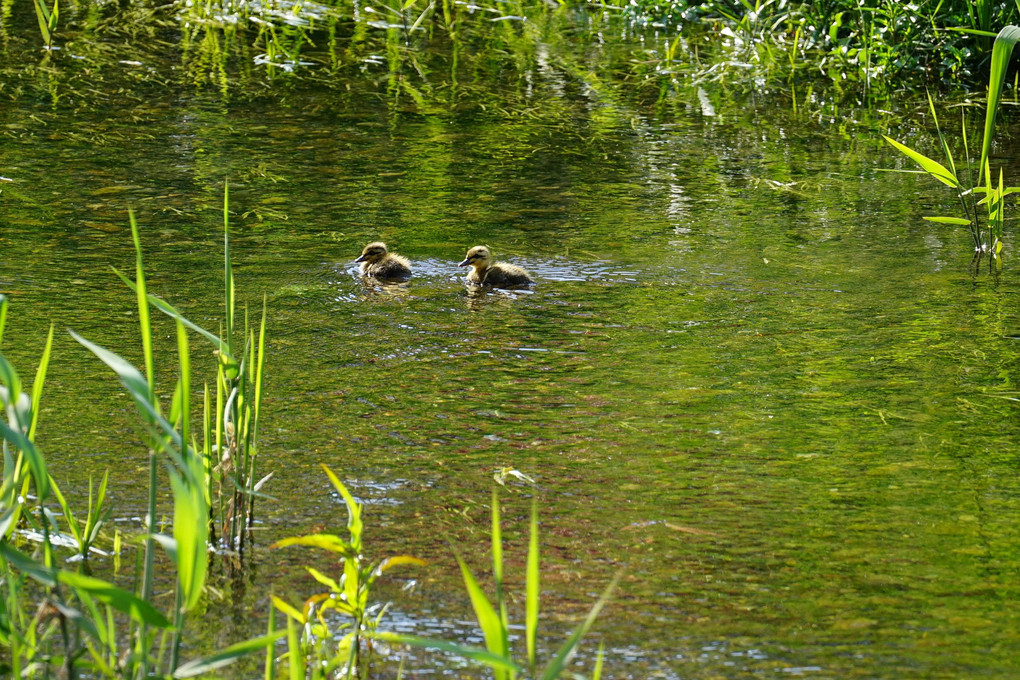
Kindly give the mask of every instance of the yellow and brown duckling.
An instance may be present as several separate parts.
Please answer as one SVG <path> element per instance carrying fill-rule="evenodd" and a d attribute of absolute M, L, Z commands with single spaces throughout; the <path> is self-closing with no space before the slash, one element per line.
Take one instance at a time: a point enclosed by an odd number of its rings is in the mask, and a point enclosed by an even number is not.
<path fill-rule="evenodd" d="M 518 266 L 501 262 L 493 262 L 488 248 L 484 246 L 475 246 L 468 250 L 466 258 L 458 266 L 470 266 L 474 268 L 468 273 L 467 280 L 472 283 L 497 287 L 517 286 L 535 283 L 530 274 L 524 269 Z"/>
<path fill-rule="evenodd" d="M 406 258 L 388 251 L 386 245 L 381 242 L 374 242 L 367 245 L 360 256 L 354 261 L 360 264 L 360 271 L 362 275 L 383 279 L 408 279 L 411 275 L 410 262 Z"/>

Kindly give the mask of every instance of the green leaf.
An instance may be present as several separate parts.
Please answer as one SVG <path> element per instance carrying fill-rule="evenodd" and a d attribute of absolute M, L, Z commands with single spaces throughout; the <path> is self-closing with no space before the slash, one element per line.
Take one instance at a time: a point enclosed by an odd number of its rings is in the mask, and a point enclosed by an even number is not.
<path fill-rule="evenodd" d="M 539 541 L 537 511 L 537 500 L 533 498 L 530 526 L 530 534 L 526 570 L 526 615 L 525 620 L 526 642 L 529 666 L 534 671 L 536 661 L 537 633 L 539 610 L 540 588 L 539 549 Z"/>
<path fill-rule="evenodd" d="M 190 481 L 175 471 L 169 474 L 174 497 L 174 515 L 173 532 L 177 547 L 178 581 L 181 589 L 182 607 L 186 610 L 191 610 L 196 606 L 204 588 L 208 562 L 207 551 L 208 519 L 209 510 L 205 502 L 204 487 L 199 481 L 202 473 L 202 462 L 193 456 L 189 461 L 192 468 Z"/>
<path fill-rule="evenodd" d="M 492 642 L 487 640 L 487 645 L 489 649 L 505 656 L 509 656 L 509 626 L 508 611 L 503 591 L 503 567 L 504 563 L 501 528 L 501 517 L 499 495 L 495 486 L 492 490 L 491 503 L 491 543 L 494 583 L 496 591 L 496 607 L 498 608 L 499 620 L 498 629 L 500 636 L 495 647 Z"/>
<path fill-rule="evenodd" d="M 136 254 L 136 282 L 132 282 L 115 269 L 114 270 L 136 294 L 136 299 L 139 316 L 139 323 L 143 349 L 143 355 L 146 371 L 148 387 L 148 401 L 155 403 L 155 392 L 154 357 L 152 343 L 151 325 L 147 297 L 146 282 L 140 236 L 138 227 L 133 210 L 129 210 L 129 221 Z"/>
<path fill-rule="evenodd" d="M 608 585 L 583 622 L 562 645 L 554 658 L 546 668 L 542 675 L 540 680 L 554 680 L 559 677 L 574 654 L 578 645 L 591 627 L 601 610 L 605 605 L 620 579 L 621 575 L 619 572 Z"/>
<path fill-rule="evenodd" d="M 286 635 L 286 631 L 275 631 L 266 635 L 237 643 L 209 656 L 187 662 L 178 667 L 173 673 L 173 678 L 190 678 L 219 669 L 232 663 L 243 656 L 266 649 L 272 648 L 275 642 Z"/>
<path fill-rule="evenodd" d="M 1020 39 L 1020 27 L 1009 25 L 1000 30 L 994 42 L 993 46 L 989 79 L 988 98 L 980 164 L 980 172 L 984 173 L 988 160 L 992 138 L 994 133 L 995 121 L 1011 54 L 1015 45 Z M 978 184 L 982 180 L 979 175 Z"/>
<path fill-rule="evenodd" d="M 883 135 L 884 139 L 894 147 L 916 162 L 927 173 L 946 185 L 956 188 L 960 188 L 960 183 L 950 171 L 938 162 L 925 156 L 894 140 L 887 136 Z"/>
<path fill-rule="evenodd" d="M 404 555 L 399 556 L 395 556 L 384 559 L 378 567 L 376 571 L 381 574 L 395 567 L 408 565 L 417 566 L 428 566 L 427 561 L 412 556 Z"/>
<path fill-rule="evenodd" d="M 55 587 L 57 582 L 55 570 L 38 563 L 15 549 L 5 542 L 0 542 L 0 556 L 16 569 L 45 586 L 50 588 Z"/>
<path fill-rule="evenodd" d="M 0 386 L 0 397 L 5 403 L 11 421 L 10 425 L 0 417 L 0 437 L 9 441 L 24 454 L 32 471 L 40 503 L 48 496 L 50 479 L 44 458 L 25 432 L 31 420 L 31 402 L 27 395 L 22 395 L 20 378 L 12 365 L 0 353 L 0 383 L 6 384 L 6 389 Z"/>
<path fill-rule="evenodd" d="M 50 13 L 45 3 L 41 0 L 34 0 L 34 4 L 39 27 L 44 41 L 48 46 L 52 43 L 52 38 L 50 30 Z"/>
<path fill-rule="evenodd" d="M 464 560 L 458 554 L 456 558 L 461 569 L 466 588 L 470 597 L 476 616 L 477 621 L 483 632 L 487 649 L 495 655 L 503 657 L 507 656 L 507 651 L 503 643 L 504 637 L 500 618 L 480 587 Z"/>
<path fill-rule="evenodd" d="M 92 577 L 59 570 L 57 574 L 58 580 L 72 588 L 86 592 L 97 600 L 127 615 L 138 623 L 144 623 L 161 628 L 169 628 L 170 624 L 164 616 L 149 603 L 128 592 L 99 579 Z"/>
<path fill-rule="evenodd" d="M 331 590 L 338 593 L 341 591 L 339 584 L 333 579 L 313 568 L 306 566 L 305 568 L 314 579 Z"/>
<path fill-rule="evenodd" d="M 361 550 L 361 538 L 363 530 L 363 526 L 361 518 L 361 507 L 330 468 L 323 464 L 322 467 L 333 485 L 343 498 L 347 507 L 349 515 L 348 522 L 348 527 L 351 537 L 351 549 L 355 557 Z"/>
<path fill-rule="evenodd" d="M 392 643 L 404 644 L 421 648 L 434 649 L 455 654 L 463 658 L 483 664 L 495 670 L 501 670 L 519 673 L 525 670 L 510 659 L 479 648 L 456 644 L 445 641 L 389 632 L 365 632 L 363 636 Z"/>
<path fill-rule="evenodd" d="M 271 599 L 275 607 L 292 619 L 303 625 L 307 622 L 307 616 L 288 603 L 275 595 L 271 595 Z"/>
<path fill-rule="evenodd" d="M 971 220 L 961 218 L 937 216 L 926 216 L 922 218 L 927 221 L 938 223 L 963 226 L 971 224 Z"/>
<path fill-rule="evenodd" d="M 316 534 L 297 537 L 291 537 L 280 540 L 270 546 L 270 548 L 281 548 L 295 545 L 299 545 L 319 548 L 348 557 L 357 557 L 357 552 L 353 550 L 351 545 L 336 535 L 322 534 Z"/>
<path fill-rule="evenodd" d="M 29 439 L 34 440 L 36 430 L 40 411 L 41 397 L 51 353 L 54 329 L 53 325 L 51 324 L 44 350 L 33 382 L 31 399 L 32 403 L 32 412 L 31 421 L 28 434 Z"/>
<path fill-rule="evenodd" d="M 8 305 L 8 297 L 0 292 L 0 342 L 2 342 L 3 334 L 6 322 L 6 318 Z"/>
<path fill-rule="evenodd" d="M 21 394 L 21 380 L 15 368 L 0 353 L 0 383 L 7 386 L 7 394 L 5 399 L 11 407 L 15 405 Z M 1 391 L 0 396 L 4 396 Z"/>
<path fill-rule="evenodd" d="M 599 648 L 596 657 L 596 661 L 591 680 L 600 680 L 603 672 L 604 656 L 604 643 L 600 642 Z"/>
<path fill-rule="evenodd" d="M 224 187 L 223 216 L 224 220 L 224 273 L 225 295 L 224 299 L 226 319 L 226 350 L 228 354 L 233 355 L 232 341 L 234 330 L 235 298 L 235 286 L 232 271 L 230 252 L 229 227 L 229 185 L 225 180 Z"/>

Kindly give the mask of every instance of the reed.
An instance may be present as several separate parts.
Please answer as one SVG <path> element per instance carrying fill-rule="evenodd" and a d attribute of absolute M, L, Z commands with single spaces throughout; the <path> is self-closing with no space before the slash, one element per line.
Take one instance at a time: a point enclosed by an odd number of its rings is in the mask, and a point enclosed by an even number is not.
<path fill-rule="evenodd" d="M 424 566 L 425 561 L 406 555 L 393 556 L 376 562 L 366 560 L 362 554 L 364 529 L 361 506 L 330 468 L 323 465 L 323 470 L 343 500 L 347 511 L 347 539 L 334 534 L 316 534 L 282 539 L 270 547 L 302 546 L 318 548 L 342 557 L 342 572 L 335 578 L 309 566 L 304 568 L 327 591 L 309 597 L 299 609 L 274 595 L 272 599 L 274 606 L 288 617 L 288 666 L 292 678 L 368 678 L 370 642 L 375 637 L 386 607 L 371 603 L 371 591 L 375 580 L 394 567 L 410 565 Z M 348 620 L 337 628 L 331 627 L 329 614 L 335 611 Z M 295 626 L 300 626 L 301 634 L 297 634 Z"/>
<path fill-rule="evenodd" d="M 103 580 L 58 568 L 55 559 L 54 516 L 45 505 L 51 493 L 57 495 L 62 505 L 66 504 L 49 475 L 44 458 L 29 435 L 42 393 L 40 375 L 44 375 L 46 360 L 42 361 L 31 396 L 24 392 L 16 370 L 0 353 L 0 398 L 7 420 L 0 419 L 0 435 L 3 439 L 4 477 L 0 497 L 0 574 L 8 587 L 0 617 L 0 634 L 10 646 L 11 668 L 17 677 L 48 677 L 57 667 L 65 677 L 78 678 L 80 666 L 108 675 L 113 675 L 118 654 L 112 621 L 115 611 L 127 617 L 131 625 L 168 629 L 169 621 L 148 602 Z M 44 588 L 43 604 L 30 618 L 26 583 L 31 578 Z M 17 548 L 19 536 L 33 537 L 36 557 L 28 555 Z M 34 496 L 23 491 L 30 481 L 36 491 Z M 90 518 L 95 519 L 94 510 L 90 508 Z"/>
<path fill-rule="evenodd" d="M 51 328 L 30 394 L 25 391 L 17 371 L 0 353 L 0 402 L 7 419 L 0 418 L 4 474 L 0 494 L 0 578 L 5 587 L 0 602 L 0 640 L 11 649 L 10 669 L 18 677 L 69 677 L 192 677 L 220 667 L 244 655 L 270 648 L 281 634 L 271 634 L 231 646 L 205 658 L 180 664 L 180 651 L 188 616 L 203 598 L 208 565 L 211 474 L 229 489 L 230 501 L 221 505 L 230 512 L 220 523 L 232 527 L 230 538 L 242 541 L 254 509 L 258 414 L 261 402 L 265 346 L 265 305 L 258 339 L 246 323 L 240 362 L 233 358 L 235 320 L 234 285 L 229 253 L 228 202 L 224 193 L 226 338 L 220 338 L 192 324 L 166 303 L 148 293 L 138 227 L 133 215 L 128 215 L 136 251 L 135 280 L 116 272 L 136 294 L 143 352 L 144 373 L 115 353 L 71 331 L 71 336 L 113 370 L 140 413 L 149 462 L 148 510 L 142 537 L 141 574 L 132 593 L 99 579 L 57 567 L 55 555 L 62 535 L 47 502 L 52 496 L 60 506 L 78 552 L 85 558 L 93 551 L 106 515 L 107 473 L 96 491 L 91 481 L 87 513 L 77 517 L 51 475 L 34 439 L 53 336 Z M 218 351 L 217 402 L 225 405 L 214 427 L 209 411 L 209 388 L 205 389 L 202 431 L 205 442 L 200 446 L 191 424 L 191 356 L 189 330 L 214 341 Z M 155 359 L 149 311 L 151 304 L 176 320 L 178 378 L 168 411 L 158 400 L 154 378 Z M 156 545 L 164 549 L 177 571 L 174 603 L 167 615 L 156 608 L 153 588 Z M 159 468 L 166 467 L 174 504 L 171 536 L 155 533 Z M 25 581 L 33 580 L 44 588 L 43 603 L 31 617 Z M 212 452 L 223 461 L 240 460 L 232 477 L 210 462 Z M 35 543 L 34 555 L 24 554 L 18 545 L 26 535 Z M 7 299 L 0 295 L 0 341 L 6 321 Z"/>
<path fill-rule="evenodd" d="M 945 158 L 945 165 L 887 136 L 886 141 L 917 164 L 923 173 L 954 189 L 960 204 L 962 217 L 946 216 L 930 216 L 923 219 L 938 223 L 968 227 L 974 244 L 972 266 L 976 267 L 986 255 L 989 259 L 989 268 L 1001 266 L 1002 232 L 1005 216 L 1005 197 L 1020 191 L 1020 187 L 1005 187 L 1001 168 L 996 179 L 992 172 L 989 159 L 996 118 L 1010 56 L 1015 45 L 1020 39 L 1020 26 L 1005 26 L 998 34 L 993 45 L 989 83 L 980 159 L 975 170 L 968 143 L 966 119 L 961 122 L 961 135 L 965 164 L 961 167 L 957 166 L 948 141 L 940 126 L 932 96 L 928 96 L 929 110 L 935 123 L 939 145 Z M 985 213 L 984 226 L 981 222 L 980 209 L 983 205 Z"/>
<path fill-rule="evenodd" d="M 52 9 L 49 8 L 44 0 L 34 0 L 34 7 L 41 35 L 45 44 L 47 49 L 52 48 L 53 38 L 53 33 L 59 20 L 59 0 L 54 0 Z"/>
<path fill-rule="evenodd" d="M 562 644 L 552 658 L 540 667 L 537 657 L 537 639 L 540 604 L 539 540 L 537 503 L 533 502 L 530 521 L 528 554 L 526 561 L 525 606 L 525 624 L 526 658 L 522 661 L 516 660 L 510 645 L 510 625 L 504 581 L 502 535 L 498 493 L 494 489 L 492 501 L 491 545 L 495 594 L 495 602 L 490 601 L 462 557 L 456 556 L 469 597 L 485 642 L 485 649 L 445 641 L 400 634 L 378 632 L 373 635 L 380 640 L 453 653 L 465 659 L 488 667 L 492 670 L 495 680 L 515 680 L 521 676 L 552 680 L 566 673 L 567 665 L 576 653 L 581 642 L 608 601 L 620 578 L 619 574 L 612 579 L 583 621 Z M 600 678 L 602 666 L 601 650 L 597 657 L 592 679 Z"/>

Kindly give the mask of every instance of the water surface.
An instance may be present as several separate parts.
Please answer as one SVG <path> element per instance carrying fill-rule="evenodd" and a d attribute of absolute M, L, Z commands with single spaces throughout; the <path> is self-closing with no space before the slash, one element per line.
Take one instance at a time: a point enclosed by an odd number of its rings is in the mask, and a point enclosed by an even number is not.
<path fill-rule="evenodd" d="M 194 84 L 138 47 L 143 63 L 166 80 L 139 78 L 131 65 L 102 61 L 99 95 L 78 84 L 72 46 L 50 57 L 52 95 L 29 87 L 0 112 L 2 174 L 0 290 L 13 300 L 3 352 L 29 376 L 51 321 L 58 330 L 39 439 L 59 482 L 82 495 L 89 477 L 110 468 L 115 519 L 130 528 L 142 512 L 145 459 L 131 405 L 110 374 L 62 332 L 66 326 L 137 361 L 132 297 L 109 269 L 133 266 L 126 210 L 136 210 L 153 289 L 208 328 L 219 325 L 221 187 L 229 179 L 235 274 L 253 315 L 267 294 L 270 313 L 262 471 L 273 471 L 249 564 L 234 578 L 222 575 L 188 655 L 261 632 L 269 582 L 294 603 L 317 590 L 300 565 L 333 568 L 321 554 L 266 549 L 278 537 L 344 526 L 343 509 L 318 466 L 329 464 L 365 504 L 370 555 L 413 554 L 431 566 L 404 570 L 380 587 L 390 629 L 479 642 L 451 552 L 455 547 L 484 573 L 492 475 L 511 467 L 537 480 L 502 490 L 512 586 L 521 586 L 530 498 L 538 496 L 543 536 L 543 646 L 551 653 L 617 572 L 624 579 L 592 636 L 605 642 L 607 677 L 1007 677 L 1018 672 L 1016 410 L 1011 401 L 1017 366 L 1017 279 L 1009 259 L 1000 275 L 971 274 L 968 236 L 921 220 L 921 215 L 952 210 L 948 195 L 918 177 L 879 172 L 901 164 L 877 136 L 888 125 L 874 109 L 830 117 L 781 93 L 764 96 L 708 82 L 647 103 L 643 92 L 600 81 L 576 64 L 640 54 L 641 42 L 624 29 L 599 49 L 583 30 L 525 53 L 498 49 L 501 32 L 482 33 L 488 54 L 465 47 L 457 62 L 440 39 L 395 78 L 384 29 L 359 42 L 340 36 L 369 56 L 337 65 L 351 90 L 323 83 L 325 66 L 261 91 L 241 74 L 224 89 Z M 532 272 L 539 283 L 525 292 L 467 289 L 455 263 L 479 242 Z M 351 263 L 366 242 L 380 239 L 415 262 L 415 277 L 397 286 L 367 285 Z M 475 678 L 450 659 L 414 653 L 407 668 Z M 172 326 L 162 321 L 164 391 L 172 387 Z M 579 659 L 579 671 L 591 669 L 594 641 Z M 395 674 L 398 649 L 379 670 Z M 46 70 L 20 76 L 39 87 Z M 197 364 L 212 360 L 196 342 Z"/>

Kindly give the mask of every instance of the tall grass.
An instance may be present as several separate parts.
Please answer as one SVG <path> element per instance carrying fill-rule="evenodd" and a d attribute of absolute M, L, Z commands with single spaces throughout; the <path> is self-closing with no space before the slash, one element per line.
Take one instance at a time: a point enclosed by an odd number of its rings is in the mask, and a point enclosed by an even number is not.
<path fill-rule="evenodd" d="M 369 671 L 367 651 L 387 608 L 371 602 L 371 591 L 375 580 L 394 567 L 410 565 L 425 566 L 422 560 L 406 555 L 393 556 L 377 562 L 367 561 L 362 553 L 364 528 L 361 506 L 330 468 L 324 465 L 323 469 L 333 486 L 342 498 L 347 510 L 347 539 L 334 534 L 317 534 L 287 538 L 277 542 L 272 547 L 306 546 L 323 550 L 342 557 L 342 572 L 335 578 L 312 567 L 305 567 L 307 572 L 327 590 L 310 597 L 298 608 L 274 595 L 272 599 L 274 606 L 288 617 L 288 645 L 287 664 L 292 678 L 367 678 Z M 347 620 L 338 627 L 331 625 L 330 615 L 333 611 L 340 614 Z"/>
<path fill-rule="evenodd" d="M 620 578 L 619 574 L 609 583 L 582 622 L 567 638 L 549 660 L 542 665 L 537 657 L 537 643 L 540 603 L 539 539 L 537 505 L 533 502 L 530 520 L 525 590 L 525 658 L 519 660 L 511 648 L 511 625 L 508 612 L 509 597 L 505 589 L 501 517 L 498 495 L 494 489 L 492 498 L 491 547 L 495 599 L 490 601 L 462 556 L 456 555 L 466 589 L 485 642 L 485 649 L 446 641 L 392 633 L 376 633 L 376 637 L 382 640 L 451 653 L 491 669 L 495 680 L 516 680 L 521 676 L 546 680 L 553 680 L 567 673 L 568 665 L 610 597 Z M 602 656 L 600 651 L 591 680 L 599 680 L 602 667 Z"/>
<path fill-rule="evenodd" d="M 1002 233 L 1005 217 L 1005 198 L 1012 193 L 1020 192 L 1020 187 L 1005 187 L 1002 169 L 995 178 L 989 160 L 997 115 L 1010 56 L 1015 45 L 1020 39 L 1020 26 L 1005 26 L 997 35 L 993 47 L 980 159 L 975 169 L 967 138 L 966 120 L 961 123 L 964 165 L 958 166 L 946 137 L 939 123 L 934 102 L 929 94 L 928 102 L 931 114 L 936 126 L 938 141 L 945 159 L 945 165 L 887 136 L 885 141 L 917 163 L 923 172 L 955 190 L 961 209 L 962 217 L 948 216 L 924 217 L 931 222 L 968 227 L 974 244 L 973 266 L 977 266 L 986 255 L 989 259 L 989 267 L 1001 265 Z M 980 208 L 984 206 L 985 218 L 982 224 Z"/>
<path fill-rule="evenodd" d="M 226 338 L 220 338 L 199 327 L 147 291 L 139 230 L 133 215 L 129 219 L 136 252 L 134 281 L 117 272 L 136 294 L 145 369 L 144 373 L 115 353 L 71 331 L 71 336 L 113 370 L 139 411 L 149 462 L 148 510 L 142 537 L 142 570 L 133 593 L 105 581 L 56 566 L 57 518 L 46 505 L 52 496 L 60 506 L 80 554 L 89 556 L 105 517 L 106 475 L 93 498 L 92 485 L 85 519 L 77 517 L 51 477 L 44 458 L 33 441 L 52 340 L 51 330 L 30 395 L 24 391 L 17 371 L 0 355 L 0 401 L 7 419 L 0 419 L 0 435 L 3 439 L 4 478 L 0 493 L 0 577 L 5 587 L 0 602 L 0 642 L 10 648 L 10 671 L 17 677 L 51 677 L 59 667 L 62 677 L 191 677 L 219 667 L 253 651 L 269 648 L 280 635 L 272 634 L 231 646 L 208 658 L 180 663 L 180 652 L 189 614 L 203 599 L 208 562 L 213 480 L 227 490 L 219 522 L 225 528 L 221 541 L 228 550 L 241 550 L 254 508 L 258 413 L 260 408 L 265 348 L 265 303 L 259 336 L 245 324 L 242 343 L 235 342 L 234 286 L 229 251 L 228 199 L 224 194 Z M 213 427 L 208 408 L 210 391 L 206 389 L 201 432 L 206 444 L 200 446 L 192 424 L 190 330 L 215 343 L 218 354 L 216 397 L 223 406 Z M 176 320 L 178 378 L 168 410 L 159 402 L 154 375 L 155 355 L 149 312 L 150 304 Z M 176 583 L 172 607 L 165 614 L 155 604 L 154 579 L 159 545 L 175 567 Z M 173 500 L 172 535 L 155 533 L 160 468 L 166 468 Z M 26 598 L 26 580 L 35 580 L 45 591 L 44 603 L 32 617 Z M 6 320 L 7 299 L 0 295 L 0 340 Z M 33 545 L 33 555 L 24 553 L 21 545 Z M 234 346 L 241 347 L 240 360 L 234 358 Z M 214 465 L 208 454 L 218 457 Z"/>

